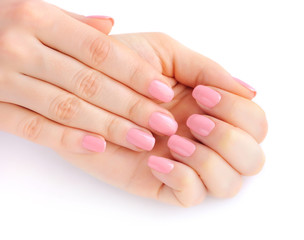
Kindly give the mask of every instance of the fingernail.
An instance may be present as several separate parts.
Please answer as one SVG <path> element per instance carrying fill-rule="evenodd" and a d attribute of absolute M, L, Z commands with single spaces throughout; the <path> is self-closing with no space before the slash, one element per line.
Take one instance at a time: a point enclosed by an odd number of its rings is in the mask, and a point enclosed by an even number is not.
<path fill-rule="evenodd" d="M 155 139 L 152 135 L 137 129 L 133 128 L 128 131 L 126 139 L 129 142 L 137 147 L 141 148 L 141 149 L 149 151 L 153 149 L 155 143 Z"/>
<path fill-rule="evenodd" d="M 172 135 L 177 131 L 178 125 L 176 121 L 167 115 L 164 114 L 159 112 L 155 112 L 151 114 L 149 121 L 149 125 L 150 127 L 158 132 L 168 136 Z"/>
<path fill-rule="evenodd" d="M 248 84 L 237 78 L 233 77 L 233 79 L 240 83 L 241 85 L 245 87 L 251 91 L 256 95 L 256 91 L 253 87 Z"/>
<path fill-rule="evenodd" d="M 161 173 L 169 173 L 173 170 L 174 166 L 173 162 L 170 160 L 166 158 L 153 156 L 150 156 L 148 160 L 148 166 L 153 169 Z"/>
<path fill-rule="evenodd" d="M 163 102 L 169 102 L 173 99 L 174 95 L 174 91 L 169 86 L 162 82 L 157 80 L 155 80 L 151 82 L 151 83 L 148 90 L 151 95 L 155 98 Z"/>
<path fill-rule="evenodd" d="M 86 149 L 93 152 L 104 152 L 106 148 L 106 141 L 103 139 L 98 138 L 93 136 L 85 136 L 82 141 L 82 146 Z"/>
<path fill-rule="evenodd" d="M 189 117 L 187 121 L 187 126 L 192 130 L 198 134 L 202 136 L 208 136 L 215 126 L 215 124 L 213 121 L 206 117 L 201 115 L 195 114 Z"/>
<path fill-rule="evenodd" d="M 113 18 L 109 16 L 97 15 L 93 15 L 91 16 L 87 16 L 87 18 L 91 18 L 105 20 L 111 20 L 112 21 L 112 25 L 114 25 L 114 19 Z"/>
<path fill-rule="evenodd" d="M 186 139 L 177 135 L 173 135 L 169 138 L 168 142 L 168 146 L 171 150 L 184 157 L 189 157 L 193 154 L 196 149 L 196 147 L 193 143 Z"/>
<path fill-rule="evenodd" d="M 200 85 L 196 87 L 195 88 L 192 93 L 192 96 L 201 104 L 209 108 L 211 108 L 215 106 L 219 103 L 221 99 L 221 95 L 216 91 L 210 88 L 205 86 Z"/>

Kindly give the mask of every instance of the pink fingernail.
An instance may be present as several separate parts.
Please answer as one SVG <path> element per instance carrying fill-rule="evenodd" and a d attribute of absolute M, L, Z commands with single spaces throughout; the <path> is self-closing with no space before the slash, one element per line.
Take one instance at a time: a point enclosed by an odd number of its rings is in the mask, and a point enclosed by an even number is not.
<path fill-rule="evenodd" d="M 126 139 L 127 139 L 127 141 L 136 146 L 144 150 L 145 150 L 149 151 L 153 149 L 155 143 L 155 139 L 152 135 L 137 129 L 133 128 L 128 131 Z"/>
<path fill-rule="evenodd" d="M 192 130 L 202 136 L 208 136 L 215 126 L 215 124 L 213 121 L 206 117 L 201 115 L 195 114 L 194 114 L 190 116 L 187 121 L 187 126 Z"/>
<path fill-rule="evenodd" d="M 83 138 L 82 145 L 83 147 L 88 150 L 94 152 L 104 152 L 106 148 L 106 141 L 103 139 L 98 138 L 93 136 L 86 136 Z"/>
<path fill-rule="evenodd" d="M 151 82 L 151 83 L 148 90 L 151 95 L 155 98 L 163 102 L 169 102 L 173 99 L 174 95 L 174 91 L 169 86 L 162 82 L 157 80 L 155 80 Z"/>
<path fill-rule="evenodd" d="M 173 170 L 174 166 L 173 162 L 170 160 L 166 158 L 154 156 L 150 156 L 148 160 L 148 166 L 153 169 L 161 173 L 165 173 L 165 174 L 169 173 Z"/>
<path fill-rule="evenodd" d="M 192 93 L 192 96 L 201 104 L 209 108 L 211 108 L 215 106 L 219 103 L 221 99 L 221 95 L 217 92 L 214 90 L 210 88 L 205 86 L 200 85 L 196 87 L 195 88 Z"/>
<path fill-rule="evenodd" d="M 109 16 L 97 15 L 93 15 L 91 16 L 85 16 L 88 18 L 98 19 L 105 20 L 111 20 L 112 21 L 112 25 L 114 25 L 114 19 L 113 18 Z"/>
<path fill-rule="evenodd" d="M 193 143 L 186 139 L 177 135 L 173 135 L 169 138 L 168 142 L 168 146 L 171 150 L 184 157 L 188 157 L 192 155 L 196 149 L 196 147 Z"/>
<path fill-rule="evenodd" d="M 251 91 L 256 95 L 256 91 L 253 87 L 248 84 L 237 78 L 233 77 L 233 79 L 240 83 L 241 85 L 245 87 Z"/>
<path fill-rule="evenodd" d="M 159 112 L 155 112 L 151 114 L 149 121 L 149 125 L 150 127 L 158 132 L 168 136 L 172 135 L 177 131 L 178 125 L 176 121 L 167 115 L 164 114 Z"/>

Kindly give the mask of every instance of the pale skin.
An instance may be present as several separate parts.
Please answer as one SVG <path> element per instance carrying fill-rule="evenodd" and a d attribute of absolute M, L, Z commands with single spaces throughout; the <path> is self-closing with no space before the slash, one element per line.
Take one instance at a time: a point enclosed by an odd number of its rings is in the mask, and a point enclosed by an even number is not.
<path fill-rule="evenodd" d="M 267 122 L 263 110 L 249 99 L 254 98 L 254 93 L 238 83 L 220 66 L 207 58 L 186 48 L 166 35 L 158 33 L 144 33 L 109 36 L 110 40 L 120 44 L 130 55 L 132 60 L 136 59 L 153 71 L 165 82 L 172 86 L 175 93 L 174 99 L 168 103 L 154 102 L 143 96 L 146 92 L 135 89 L 143 95 L 129 90 L 130 95 L 142 97 L 144 102 L 139 112 L 143 110 L 146 103 L 165 112 L 169 115 L 173 115 L 179 126 L 176 134 L 188 139 L 195 145 L 195 150 L 189 157 L 184 157 L 167 147 L 168 137 L 163 135 L 155 135 L 156 143 L 152 151 L 142 151 L 131 146 L 125 146 L 122 142 L 108 141 L 106 151 L 102 153 L 96 153 L 84 150 L 81 146 L 82 137 L 90 132 L 98 136 L 100 126 L 92 126 L 92 120 L 88 117 L 88 121 L 77 129 L 73 126 L 59 122 L 33 109 L 28 110 L 15 103 L 2 101 L 0 105 L 0 129 L 52 148 L 68 161 L 96 177 L 102 180 L 129 192 L 142 196 L 156 199 L 171 204 L 187 207 L 201 203 L 208 194 L 221 198 L 234 196 L 240 190 L 243 175 L 254 175 L 260 171 L 264 163 L 264 155 L 259 145 L 266 135 L 267 129 Z M 208 86 L 221 95 L 220 101 L 212 108 L 207 107 L 194 99 L 191 94 L 193 89 L 198 85 Z M 203 115 L 212 120 L 215 126 L 207 136 L 203 136 L 192 130 L 186 126 L 186 121 L 193 114 Z M 150 168 L 147 163 L 150 155 L 168 158 L 173 167 L 169 173 L 162 173 Z M 104 23 L 85 22 L 103 32 L 107 28 Z M 110 106 L 114 109 L 118 109 L 121 103 L 117 101 Z M 92 116 L 97 113 L 88 107 L 87 112 L 93 111 Z M 111 81 L 119 82 L 114 76 Z M 129 116 L 123 116 L 132 122 Z M 55 72 L 62 71 L 60 67 Z M 116 133 L 112 130 L 110 135 Z"/>

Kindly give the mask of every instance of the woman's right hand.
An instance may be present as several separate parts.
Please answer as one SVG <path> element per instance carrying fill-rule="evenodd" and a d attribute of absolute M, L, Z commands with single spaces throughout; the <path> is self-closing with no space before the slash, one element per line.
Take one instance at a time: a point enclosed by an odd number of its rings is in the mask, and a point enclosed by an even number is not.
<path fill-rule="evenodd" d="M 160 72 L 168 76 L 175 76 L 180 83 L 173 86 L 176 93 L 174 101 L 161 105 L 173 113 L 179 125 L 178 134 L 183 137 L 171 136 L 169 140 L 164 136 L 156 136 L 157 142 L 152 152 L 138 153 L 109 142 L 106 152 L 100 154 L 94 153 L 78 154 L 77 149 L 83 137 L 83 132 L 79 130 L 72 130 L 42 117 L 37 118 L 37 114 L 24 109 L 20 110 L 16 105 L 0 103 L 0 124 L 7 126 L 10 132 L 19 135 L 23 132 L 15 129 L 24 129 L 27 136 L 35 136 L 31 139 L 38 143 L 46 145 L 56 151 L 65 159 L 89 173 L 102 180 L 132 193 L 177 205 L 190 206 L 200 203 L 207 193 L 217 197 L 230 197 L 236 194 L 240 188 L 242 180 L 241 175 L 252 175 L 261 170 L 264 162 L 264 156 L 259 144 L 265 137 L 267 130 L 267 122 L 263 111 L 257 104 L 247 99 L 254 96 L 254 92 L 235 81 L 218 65 L 205 57 L 186 48 L 171 38 L 163 34 L 155 33 L 144 33 L 140 34 L 126 34 L 113 36 L 138 54 Z M 198 86 L 194 92 L 194 100 L 192 93 L 193 88 L 184 85 L 193 86 L 197 84 L 206 86 Z M 30 127 L 24 126 L 25 122 L 31 123 Z M 33 119 L 39 119 L 36 123 Z"/>
<path fill-rule="evenodd" d="M 153 100 L 168 102 L 173 98 L 174 93 L 171 87 L 171 82 L 135 53 L 118 41 L 106 35 L 111 27 L 112 23 L 109 19 L 98 25 L 98 19 L 84 17 L 68 13 L 50 4 L 36 0 L 1 0 L 0 8 L 0 102 L 9 106 L 13 106 L 13 111 L 10 107 L 0 108 L 4 115 L 11 116 L 10 111 L 14 112 L 16 118 L 20 117 L 24 111 L 32 111 L 39 114 L 31 119 L 24 120 L 14 132 L 29 139 L 34 139 L 33 128 L 44 117 L 51 120 L 63 129 L 63 125 L 70 130 L 81 131 L 83 135 L 80 152 L 101 152 L 105 150 L 105 140 L 135 151 L 150 150 L 154 147 L 155 140 L 151 132 L 158 134 L 170 135 L 174 134 L 177 128 L 177 124 L 170 112 L 157 104 Z M 10 132 L 11 128 L 2 122 L 1 130 Z M 103 29 L 105 33 L 99 32 Z"/>

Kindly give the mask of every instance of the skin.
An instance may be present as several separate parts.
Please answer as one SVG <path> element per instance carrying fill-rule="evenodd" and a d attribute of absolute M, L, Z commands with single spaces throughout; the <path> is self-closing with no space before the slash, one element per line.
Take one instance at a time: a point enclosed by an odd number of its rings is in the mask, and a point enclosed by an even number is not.
<path fill-rule="evenodd" d="M 36 0 L 3 1 L 0 4 L 0 81 L 1 85 L 0 94 L 0 101 L 14 104 L 33 111 L 60 124 L 92 133 L 101 139 L 105 138 L 107 140 L 135 151 L 142 151 L 125 139 L 130 129 L 138 129 L 149 134 L 159 133 L 149 126 L 149 119 L 153 112 L 160 112 L 172 117 L 170 112 L 153 102 L 154 96 L 149 91 L 151 83 L 155 80 L 163 83 L 170 91 L 170 86 L 166 78 L 149 64 L 125 46 L 115 39 L 107 36 L 112 26 L 112 21 L 108 19 L 101 20 L 88 18 L 64 11 L 52 5 Z M 137 107 L 138 101 L 145 105 L 144 110 Z"/>
<path fill-rule="evenodd" d="M 154 104 L 172 113 L 179 125 L 178 134 L 191 140 L 196 146 L 196 150 L 191 157 L 183 157 L 169 150 L 167 146 L 168 136 L 156 136 L 156 145 L 151 152 L 135 152 L 114 142 L 108 142 L 106 153 L 95 153 L 84 151 L 81 145 L 81 140 L 88 132 L 64 124 L 60 124 L 44 116 L 9 102 L 0 102 L 0 129 L 49 147 L 58 152 L 63 158 L 103 181 L 107 182 L 131 193 L 146 197 L 153 198 L 171 204 L 187 207 L 201 203 L 207 194 L 219 197 L 232 197 L 241 189 L 241 175 L 254 175 L 260 171 L 264 163 L 264 156 L 259 144 L 265 137 L 267 130 L 267 123 L 264 112 L 254 103 L 250 100 L 254 94 L 233 80 L 231 76 L 217 64 L 205 57 L 188 49 L 166 35 L 159 33 L 144 33 L 110 36 L 110 40 L 120 44 L 134 57 L 143 61 L 157 73 L 162 74 L 163 78 L 175 90 L 175 97 L 172 102 L 164 104 L 158 102 Z M 193 87 L 202 84 L 209 86 L 222 95 L 222 99 L 218 105 L 209 109 L 197 103 L 191 95 Z M 208 136 L 203 137 L 189 130 L 185 123 L 189 116 L 195 113 L 205 115 L 215 123 L 215 127 Z M 174 167 L 170 173 L 164 174 L 150 169 L 147 165 L 147 160 L 150 155 L 154 155 L 172 159 Z M 92 119 L 88 118 L 87 124 L 91 126 Z M 96 21 L 93 27 L 99 30 Z M 92 126 L 92 134 L 96 132 Z"/>
<path fill-rule="evenodd" d="M 181 206 L 188 207 L 201 203 L 208 193 L 217 197 L 232 197 L 238 192 L 241 186 L 241 175 L 254 175 L 260 171 L 264 163 L 264 154 L 258 144 L 264 139 L 267 131 L 267 123 L 264 113 L 259 106 L 247 99 L 217 88 L 212 87 L 221 94 L 222 100 L 216 107 L 209 109 L 198 105 L 191 95 L 192 89 L 176 82 L 174 86 L 176 96 L 173 102 L 162 106 L 170 110 L 179 124 L 179 129 L 177 134 L 193 140 L 197 148 L 194 154 L 190 157 L 186 158 L 169 151 L 167 144 L 168 137 L 160 136 L 156 139 L 156 146 L 150 153 L 134 153 L 109 143 L 106 154 L 87 157 L 59 151 L 62 157 L 98 178 L 132 193 L 146 197 L 157 199 L 164 202 Z M 137 52 L 161 72 L 168 68 L 173 59 L 169 59 L 168 63 L 163 62 L 171 54 L 163 47 L 167 41 L 170 45 L 178 44 L 169 37 L 156 33 L 121 35 L 115 36 Z M 206 115 L 216 122 L 216 126 L 208 137 L 201 137 L 190 131 L 185 125 L 187 118 L 194 113 Z M 174 170 L 168 174 L 162 174 L 148 168 L 147 161 L 149 155 L 166 157 L 174 160 Z M 160 52 L 165 53 L 164 55 L 157 54 Z"/>
<path fill-rule="evenodd" d="M 191 96 L 192 88 L 176 82 L 172 77 L 168 76 L 174 84 L 176 96 L 172 103 L 160 104 L 171 112 L 179 124 L 178 135 L 189 138 L 196 146 L 196 152 L 191 157 L 182 157 L 168 149 L 167 144 L 168 136 L 156 136 L 156 145 L 151 152 L 138 153 L 109 142 L 105 153 L 93 153 L 83 154 L 78 151 L 83 132 L 57 126 L 54 122 L 41 117 L 33 126 L 30 134 L 23 136 L 35 142 L 51 147 L 60 154 L 63 158 L 101 180 L 134 194 L 159 200 L 171 204 L 187 207 L 201 203 L 207 194 L 219 197 L 232 197 L 240 190 L 243 175 L 254 175 L 260 171 L 264 163 L 264 156 L 259 144 L 265 137 L 267 130 L 267 122 L 264 113 L 258 105 L 248 99 L 215 87 L 211 87 L 221 94 L 222 98 L 219 104 L 210 109 L 200 105 Z M 164 49 L 165 43 L 180 45 L 166 35 L 155 33 L 145 33 L 143 34 L 131 34 L 112 36 L 121 41 L 140 55 L 152 64 L 158 71 L 163 72 L 169 66 L 162 61 L 171 54 Z M 186 119 L 195 113 L 207 116 L 215 122 L 216 126 L 207 137 L 202 137 L 191 131 L 185 126 Z M 172 159 L 175 168 L 168 174 L 164 174 L 150 169 L 147 165 L 147 160 L 150 155 L 160 156 Z M 24 111 L 21 118 L 17 117 L 10 121 L 11 131 L 17 135 L 21 133 L 16 131 L 16 125 L 20 125 L 20 119 L 35 119 L 34 113 Z M 21 113 L 16 106 L 8 105 L 2 107 Z M 160 55 L 160 50 L 167 54 Z M 169 59 L 168 64 L 173 60 Z"/>

